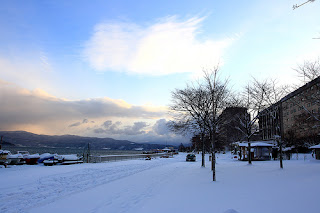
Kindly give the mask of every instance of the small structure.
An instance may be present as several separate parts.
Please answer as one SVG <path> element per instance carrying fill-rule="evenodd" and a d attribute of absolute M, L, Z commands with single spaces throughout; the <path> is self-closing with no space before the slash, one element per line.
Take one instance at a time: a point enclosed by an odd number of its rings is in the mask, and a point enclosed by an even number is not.
<path fill-rule="evenodd" d="M 272 144 L 260 141 L 254 141 L 250 143 L 251 151 L 251 159 L 256 161 L 263 160 L 270 160 L 271 158 L 271 154 L 272 148 L 274 145 Z M 248 147 L 248 143 L 246 142 L 235 142 L 237 143 L 233 143 L 238 147 L 239 160 L 243 160 L 244 161 L 248 160 L 248 154 L 249 152 Z"/>
<path fill-rule="evenodd" d="M 292 148 L 290 147 L 284 147 L 282 151 L 284 155 L 284 159 L 289 160 L 292 158 Z"/>
<path fill-rule="evenodd" d="M 311 148 L 309 149 L 313 149 L 314 150 L 315 158 L 315 159 L 320 160 L 320 144 L 317 145 L 309 147 Z"/>

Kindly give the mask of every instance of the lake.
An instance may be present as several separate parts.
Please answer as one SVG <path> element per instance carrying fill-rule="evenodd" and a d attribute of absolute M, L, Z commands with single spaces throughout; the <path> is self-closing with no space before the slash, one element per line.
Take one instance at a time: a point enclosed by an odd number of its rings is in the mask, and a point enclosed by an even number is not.
<path fill-rule="evenodd" d="M 3 145 L 2 150 L 7 150 L 11 151 L 12 154 L 16 154 L 18 150 L 19 151 L 27 151 L 31 154 L 40 153 L 38 154 L 48 153 L 52 153 L 52 154 L 56 153 L 61 155 L 70 154 L 76 154 L 80 156 L 82 156 L 84 153 L 87 154 L 87 147 L 85 148 L 64 148 L 44 147 L 30 147 L 4 146 Z M 113 150 L 101 149 L 97 150 L 93 149 L 90 149 L 90 154 L 94 156 L 109 155 L 115 155 L 136 154 L 141 154 L 142 152 L 143 151 L 127 150 Z"/>

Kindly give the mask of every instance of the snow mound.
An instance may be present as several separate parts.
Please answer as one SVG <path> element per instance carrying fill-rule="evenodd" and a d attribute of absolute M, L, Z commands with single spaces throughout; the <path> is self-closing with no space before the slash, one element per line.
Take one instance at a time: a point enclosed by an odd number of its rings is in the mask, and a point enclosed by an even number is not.
<path fill-rule="evenodd" d="M 228 210 L 223 213 L 239 213 L 239 212 L 233 209 L 228 209 Z"/>

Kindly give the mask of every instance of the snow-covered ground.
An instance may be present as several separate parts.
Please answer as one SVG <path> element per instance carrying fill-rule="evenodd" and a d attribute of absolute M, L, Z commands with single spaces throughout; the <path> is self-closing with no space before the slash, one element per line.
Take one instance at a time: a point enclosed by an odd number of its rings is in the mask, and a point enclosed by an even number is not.
<path fill-rule="evenodd" d="M 140 213 L 150 212 L 154 213 L 173 212 L 193 213 L 198 212 L 229 213 L 274 213 L 278 212 L 299 213 L 314 213 L 319 212 L 320 171 L 320 162 L 313 159 L 308 155 L 301 155 L 298 161 L 294 155 L 292 160 L 284 162 L 284 169 L 280 170 L 278 161 L 255 162 L 251 165 L 230 159 L 230 154 L 219 154 L 217 160 L 217 181 L 212 183 L 212 173 L 210 169 L 210 162 L 206 161 L 206 168 L 201 168 L 201 156 L 197 154 L 197 162 L 185 162 L 185 154 L 181 153 L 173 158 L 157 158 L 150 161 L 142 160 L 61 166 L 46 167 L 41 165 L 34 165 L 12 166 L 8 168 L 0 168 L 0 212 L 60 212 L 67 212 Z"/>

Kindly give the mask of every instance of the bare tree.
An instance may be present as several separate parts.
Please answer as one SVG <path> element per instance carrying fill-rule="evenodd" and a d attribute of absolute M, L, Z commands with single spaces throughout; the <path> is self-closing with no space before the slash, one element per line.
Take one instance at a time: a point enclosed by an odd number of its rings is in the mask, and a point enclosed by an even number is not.
<path fill-rule="evenodd" d="M 302 111 L 303 112 L 299 114 L 294 117 L 294 120 L 292 125 L 288 132 L 288 134 L 291 129 L 291 134 L 293 133 L 294 138 L 290 138 L 295 140 L 291 141 L 291 145 L 292 145 L 300 147 L 309 147 L 309 146 L 317 144 L 319 139 L 318 132 L 319 125 L 319 121 L 315 119 L 306 112 Z M 308 129 L 308 134 L 307 136 L 302 132 L 305 132 L 305 129 Z"/>
<path fill-rule="evenodd" d="M 219 67 L 217 66 L 210 70 L 204 70 L 204 79 L 206 88 L 210 95 L 209 104 L 210 102 L 209 110 L 208 114 L 209 118 L 205 123 L 209 133 L 209 137 L 211 141 L 211 168 L 213 172 L 213 181 L 216 181 L 215 162 L 216 164 L 215 150 L 217 138 L 219 123 L 220 122 L 219 118 L 219 114 L 221 114 L 223 110 L 227 107 L 230 102 L 229 96 L 230 92 L 228 88 L 228 79 L 222 81 L 219 76 Z"/>
<path fill-rule="evenodd" d="M 209 113 L 210 107 L 209 98 L 209 93 L 201 83 L 197 82 L 196 84 L 189 85 L 184 89 L 177 89 L 172 92 L 172 103 L 170 108 L 174 113 L 174 119 L 171 123 L 171 127 L 174 131 L 179 132 L 185 134 L 187 133 L 195 135 L 199 134 L 201 136 L 202 150 L 202 166 L 205 167 L 205 160 L 204 137 L 205 137 L 207 128 L 206 129 L 205 121 L 209 119 Z"/>
<path fill-rule="evenodd" d="M 204 140 L 206 136 L 209 136 L 211 143 L 211 148 L 212 162 L 211 166 L 213 173 L 213 181 L 216 181 L 215 166 L 215 145 L 217 137 L 217 130 L 219 121 L 218 116 L 226 106 L 229 91 L 227 90 L 228 80 L 221 81 L 218 75 L 219 69 L 218 66 L 213 69 L 208 70 L 204 69 L 204 79 L 195 84 L 189 85 L 184 89 L 177 89 L 172 92 L 172 103 L 170 108 L 175 114 L 172 128 L 181 132 L 191 132 L 200 134 L 203 148 L 202 149 L 202 166 L 204 166 Z"/>
<path fill-rule="evenodd" d="M 297 73 L 299 78 L 302 80 L 303 84 L 304 84 L 315 79 L 320 76 L 320 58 L 317 59 L 313 61 L 304 61 L 304 63 L 303 64 L 299 64 L 297 68 L 294 68 L 294 69 Z"/>
<path fill-rule="evenodd" d="M 319 112 L 315 112 L 311 110 L 310 109 L 310 105 L 315 105 L 320 106 L 320 94 L 319 89 L 320 89 L 319 85 L 314 85 L 315 89 L 312 89 L 308 92 L 302 92 L 296 95 L 297 98 L 288 98 L 286 101 L 298 107 L 299 110 L 303 110 L 305 115 L 304 117 L 308 120 L 312 119 L 312 120 L 316 121 L 316 126 L 320 126 L 320 116 Z M 298 67 L 294 69 L 298 74 L 298 76 L 305 85 L 303 86 L 307 86 L 306 82 L 307 83 L 313 81 L 320 81 L 318 78 L 319 78 L 320 74 L 320 58 L 317 59 L 313 61 L 306 61 L 302 64 L 298 65 Z M 287 94 L 291 93 L 293 89 L 297 90 L 298 88 L 283 87 L 283 91 Z M 299 118 L 300 120 L 301 122 L 301 118 Z"/>
<path fill-rule="evenodd" d="M 313 61 L 307 61 L 300 65 L 295 70 L 303 80 L 304 85 L 291 91 L 287 88 L 283 89 L 289 94 L 283 99 L 283 104 L 284 116 L 288 116 L 287 121 L 291 120 L 290 126 L 286 125 L 285 131 L 286 137 L 290 139 L 289 141 L 292 145 L 296 145 L 302 147 L 306 145 L 305 142 L 309 140 L 311 143 L 317 140 L 316 137 L 319 133 L 320 121 L 320 113 L 319 109 L 320 105 L 320 59 Z"/>
<path fill-rule="evenodd" d="M 240 120 L 238 130 L 242 132 L 244 136 L 244 138 L 248 143 L 248 163 L 252 165 L 251 152 L 251 143 L 252 137 L 261 131 L 260 126 L 256 123 L 261 122 L 262 116 L 266 114 L 270 114 L 269 118 L 276 119 L 276 116 L 280 116 L 275 112 L 280 108 L 269 107 L 275 105 L 280 99 L 282 97 L 283 91 L 277 87 L 276 80 L 272 79 L 258 80 L 253 78 L 251 82 L 245 87 L 242 98 L 242 107 L 245 107 L 248 111 L 238 119 Z M 277 128 L 278 128 L 280 133 L 280 122 Z"/>
<path fill-rule="evenodd" d="M 245 130 L 241 124 L 245 118 L 245 116 L 247 113 L 247 109 L 244 107 L 240 107 L 240 104 L 236 105 L 232 105 L 227 108 L 221 113 L 219 117 L 220 121 L 219 122 L 219 126 L 218 130 L 220 141 L 223 144 L 219 144 L 217 145 L 222 145 L 232 147 L 232 145 L 235 141 L 239 141 L 243 140 L 243 132 L 245 132 Z"/>
<path fill-rule="evenodd" d="M 260 119 L 264 118 L 269 119 L 268 123 L 272 125 L 273 132 L 272 133 L 273 138 L 277 143 L 278 148 L 279 146 L 280 156 L 280 168 L 283 168 L 283 158 L 282 154 L 283 142 L 282 128 L 280 118 L 281 120 L 282 114 L 282 107 L 280 101 L 283 96 L 284 96 L 285 92 L 282 88 L 283 87 L 278 86 L 276 80 L 269 79 L 268 84 L 265 84 L 265 89 L 263 90 L 265 94 L 266 100 L 266 106 L 267 106 L 263 111 L 259 113 L 259 119 Z"/>
<path fill-rule="evenodd" d="M 252 136 L 259 132 L 259 129 L 257 124 L 259 116 L 260 110 L 261 112 L 264 107 L 265 95 L 265 88 L 266 82 L 260 82 L 253 78 L 253 81 L 249 83 L 248 84 L 245 88 L 244 92 L 243 93 L 243 99 L 242 106 L 246 108 L 247 109 L 247 113 L 246 113 L 240 117 L 239 116 L 240 125 L 242 126 L 237 129 L 243 133 L 244 137 L 248 144 L 248 152 L 247 156 L 249 165 L 250 164 L 252 164 L 251 153 L 251 143 L 250 143 Z"/>

